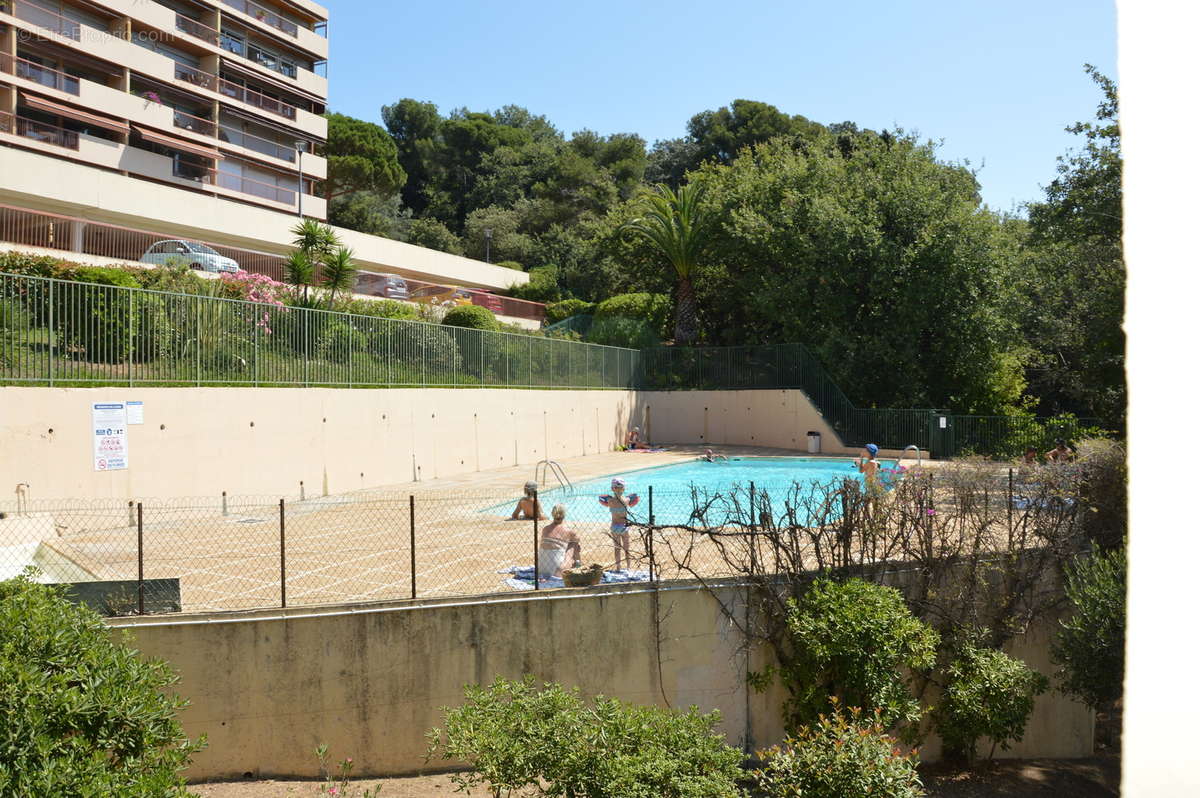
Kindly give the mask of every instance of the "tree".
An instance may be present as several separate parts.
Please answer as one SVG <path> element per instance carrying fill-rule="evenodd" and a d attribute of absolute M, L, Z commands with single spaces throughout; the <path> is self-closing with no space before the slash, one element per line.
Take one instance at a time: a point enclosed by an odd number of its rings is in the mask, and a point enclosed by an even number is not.
<path fill-rule="evenodd" d="M 353 251 L 343 246 L 338 246 L 334 251 L 328 254 L 322 262 L 320 282 L 329 292 L 327 303 L 328 308 L 332 309 L 338 294 L 351 292 L 355 283 L 358 271 L 353 262 Z"/>
<path fill-rule="evenodd" d="M 435 219 L 413 219 L 407 225 L 407 229 L 401 238 L 408 243 L 460 256 L 464 254 L 461 240 L 441 222 Z"/>
<path fill-rule="evenodd" d="M 398 153 L 395 143 L 382 127 L 338 113 L 326 114 L 329 124 L 326 151 L 328 175 L 324 183 L 326 200 L 331 201 L 351 192 L 373 192 L 383 196 L 394 194 L 405 184 L 407 176 L 398 161 Z"/>
<path fill-rule="evenodd" d="M 331 308 L 338 293 L 349 291 L 353 286 L 357 270 L 353 265 L 352 252 L 341 244 L 333 229 L 314 220 L 306 220 L 292 229 L 296 249 L 288 255 L 285 261 L 285 282 L 303 289 L 302 301 L 306 306 L 309 301 L 309 287 L 318 284 L 328 289 L 327 306 Z"/>
<path fill-rule="evenodd" d="M 1045 201 L 1029 205 L 1029 241 L 1024 253 L 1026 295 L 1021 324 L 1039 357 L 1031 364 L 1028 377 L 1034 393 L 1040 396 L 1043 413 L 1072 412 L 1081 415 L 1099 415 L 1112 426 L 1122 427 L 1126 402 L 1123 329 L 1125 277 L 1122 237 L 1122 162 L 1117 91 L 1115 83 L 1087 64 L 1086 71 L 1103 91 L 1095 122 L 1073 124 L 1067 130 L 1086 139 L 1082 150 L 1058 159 L 1058 175 L 1046 189 Z"/>
<path fill-rule="evenodd" d="M 396 146 L 399 164 L 409 178 L 402 188 L 402 198 L 405 206 L 413 209 L 414 214 L 419 216 L 424 212 L 428 202 L 426 191 L 437 178 L 436 161 L 442 119 L 435 104 L 406 98 L 391 105 L 382 106 L 381 112 L 384 123 Z"/>
<path fill-rule="evenodd" d="M 1125 550 L 1121 548 L 1108 552 L 1098 552 L 1076 561 L 1067 570 L 1066 594 L 1072 609 L 1072 616 L 1063 623 L 1052 648 L 1052 657 L 1060 667 L 1059 673 L 1064 690 L 1079 697 L 1094 709 L 1100 709 L 1121 697 L 1123 689 L 1126 611 L 1126 578 L 1127 564 Z"/>
<path fill-rule="evenodd" d="M 692 280 L 710 233 L 710 218 L 701 205 L 705 188 L 697 183 L 688 183 L 677 192 L 662 184 L 639 198 L 644 212 L 643 216 L 625 223 L 622 230 L 630 235 L 640 237 L 651 243 L 668 261 L 676 277 L 676 309 L 675 340 L 677 344 L 690 344 L 695 342 L 699 334 L 696 296 Z"/>

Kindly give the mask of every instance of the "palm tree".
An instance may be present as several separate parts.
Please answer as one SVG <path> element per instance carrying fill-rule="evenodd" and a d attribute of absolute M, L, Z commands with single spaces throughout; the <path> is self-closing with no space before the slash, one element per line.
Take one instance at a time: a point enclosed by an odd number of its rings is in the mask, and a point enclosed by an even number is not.
<path fill-rule="evenodd" d="M 320 283 L 329 290 L 328 307 L 332 309 L 335 298 L 339 292 L 348 292 L 352 289 L 357 274 L 357 270 L 353 263 L 353 251 L 345 247 L 340 247 L 324 260 Z"/>
<path fill-rule="evenodd" d="M 295 237 L 293 244 L 298 248 L 290 253 L 285 262 L 285 281 L 292 285 L 303 288 L 303 302 L 307 304 L 309 296 L 309 287 L 315 285 L 319 276 L 323 274 L 327 263 L 333 256 L 340 243 L 331 227 L 310 219 L 306 219 L 294 227 L 291 232 Z"/>
<path fill-rule="evenodd" d="M 677 193 L 664 184 L 657 184 L 653 190 L 640 196 L 644 214 L 621 225 L 622 232 L 646 239 L 663 253 L 675 272 L 677 280 L 676 298 L 677 302 L 674 339 L 677 344 L 693 344 L 698 335 L 697 303 L 692 279 L 710 232 L 710 217 L 701 207 L 704 190 L 702 183 L 690 183 L 680 187 Z"/>

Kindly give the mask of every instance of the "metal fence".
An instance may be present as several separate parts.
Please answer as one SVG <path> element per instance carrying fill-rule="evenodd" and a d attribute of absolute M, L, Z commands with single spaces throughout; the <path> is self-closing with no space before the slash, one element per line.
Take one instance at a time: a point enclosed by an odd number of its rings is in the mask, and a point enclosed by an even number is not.
<path fill-rule="evenodd" d="M 985 416 L 954 413 L 936 409 L 855 408 L 820 362 L 801 344 L 697 348 L 661 347 L 642 351 L 641 388 L 651 390 L 718 390 L 789 389 L 803 391 L 846 446 L 861 446 L 872 442 L 882 447 L 898 449 L 914 444 L 938 457 L 978 454 L 1006 457 L 1019 455 L 1029 446 L 1045 452 L 1059 438 L 1075 440 L 1089 430 L 1103 427 L 1101 420 L 1093 418 L 1037 418 L 1026 416 Z"/>
<path fill-rule="evenodd" d="M 72 584 L 74 592 L 108 615 L 231 610 L 486 594 L 565 587 L 561 570 L 578 562 L 604 583 L 634 583 L 842 567 L 853 549 L 861 564 L 918 559 L 912 541 L 937 529 L 963 537 L 963 524 L 979 527 L 968 536 L 978 545 L 1012 548 L 1018 531 L 1030 541 L 1072 528 L 1080 505 L 1070 466 L 1040 466 L 1022 470 L 971 465 L 962 469 L 892 470 L 885 476 L 894 487 L 874 500 L 855 480 L 761 485 L 752 482 L 656 491 L 648 477 L 629 483 L 640 499 L 628 509 L 626 536 L 613 536 L 610 513 L 591 496 L 560 488 L 535 497 L 531 517 L 514 518 L 522 502 L 514 493 L 369 491 L 328 497 L 228 496 L 168 500 L 0 502 L 0 581 L 36 567 L 43 581 Z M 547 554 L 546 537 L 573 537 L 579 546 L 561 555 Z M 567 509 L 564 524 L 552 526 L 552 508 L 562 502 Z"/>
<path fill-rule="evenodd" d="M 639 372 L 639 351 L 600 345 L 310 309 L 34 277 L 0 274 L 0 383 L 20 385 L 213 385 L 373 387 L 396 386 L 478 386 L 568 388 L 632 388 Z"/>

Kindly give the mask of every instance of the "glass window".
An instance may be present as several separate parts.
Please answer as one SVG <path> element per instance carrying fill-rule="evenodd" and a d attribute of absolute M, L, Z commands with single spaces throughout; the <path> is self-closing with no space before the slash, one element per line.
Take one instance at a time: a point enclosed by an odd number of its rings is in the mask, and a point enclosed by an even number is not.
<path fill-rule="evenodd" d="M 221 47 L 238 55 L 245 55 L 245 45 L 244 40 L 241 36 L 231 33 L 223 31 L 221 34 L 221 39 L 220 43 Z"/>

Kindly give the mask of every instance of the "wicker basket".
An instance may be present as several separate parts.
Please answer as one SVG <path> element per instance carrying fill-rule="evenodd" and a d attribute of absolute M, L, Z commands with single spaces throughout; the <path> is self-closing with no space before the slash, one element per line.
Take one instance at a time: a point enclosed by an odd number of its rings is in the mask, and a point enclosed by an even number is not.
<path fill-rule="evenodd" d="M 603 568 L 591 568 L 593 569 L 571 571 L 573 570 L 568 570 L 563 572 L 563 577 L 564 585 L 568 587 L 578 587 L 593 586 L 600 583 L 603 575 Z"/>

